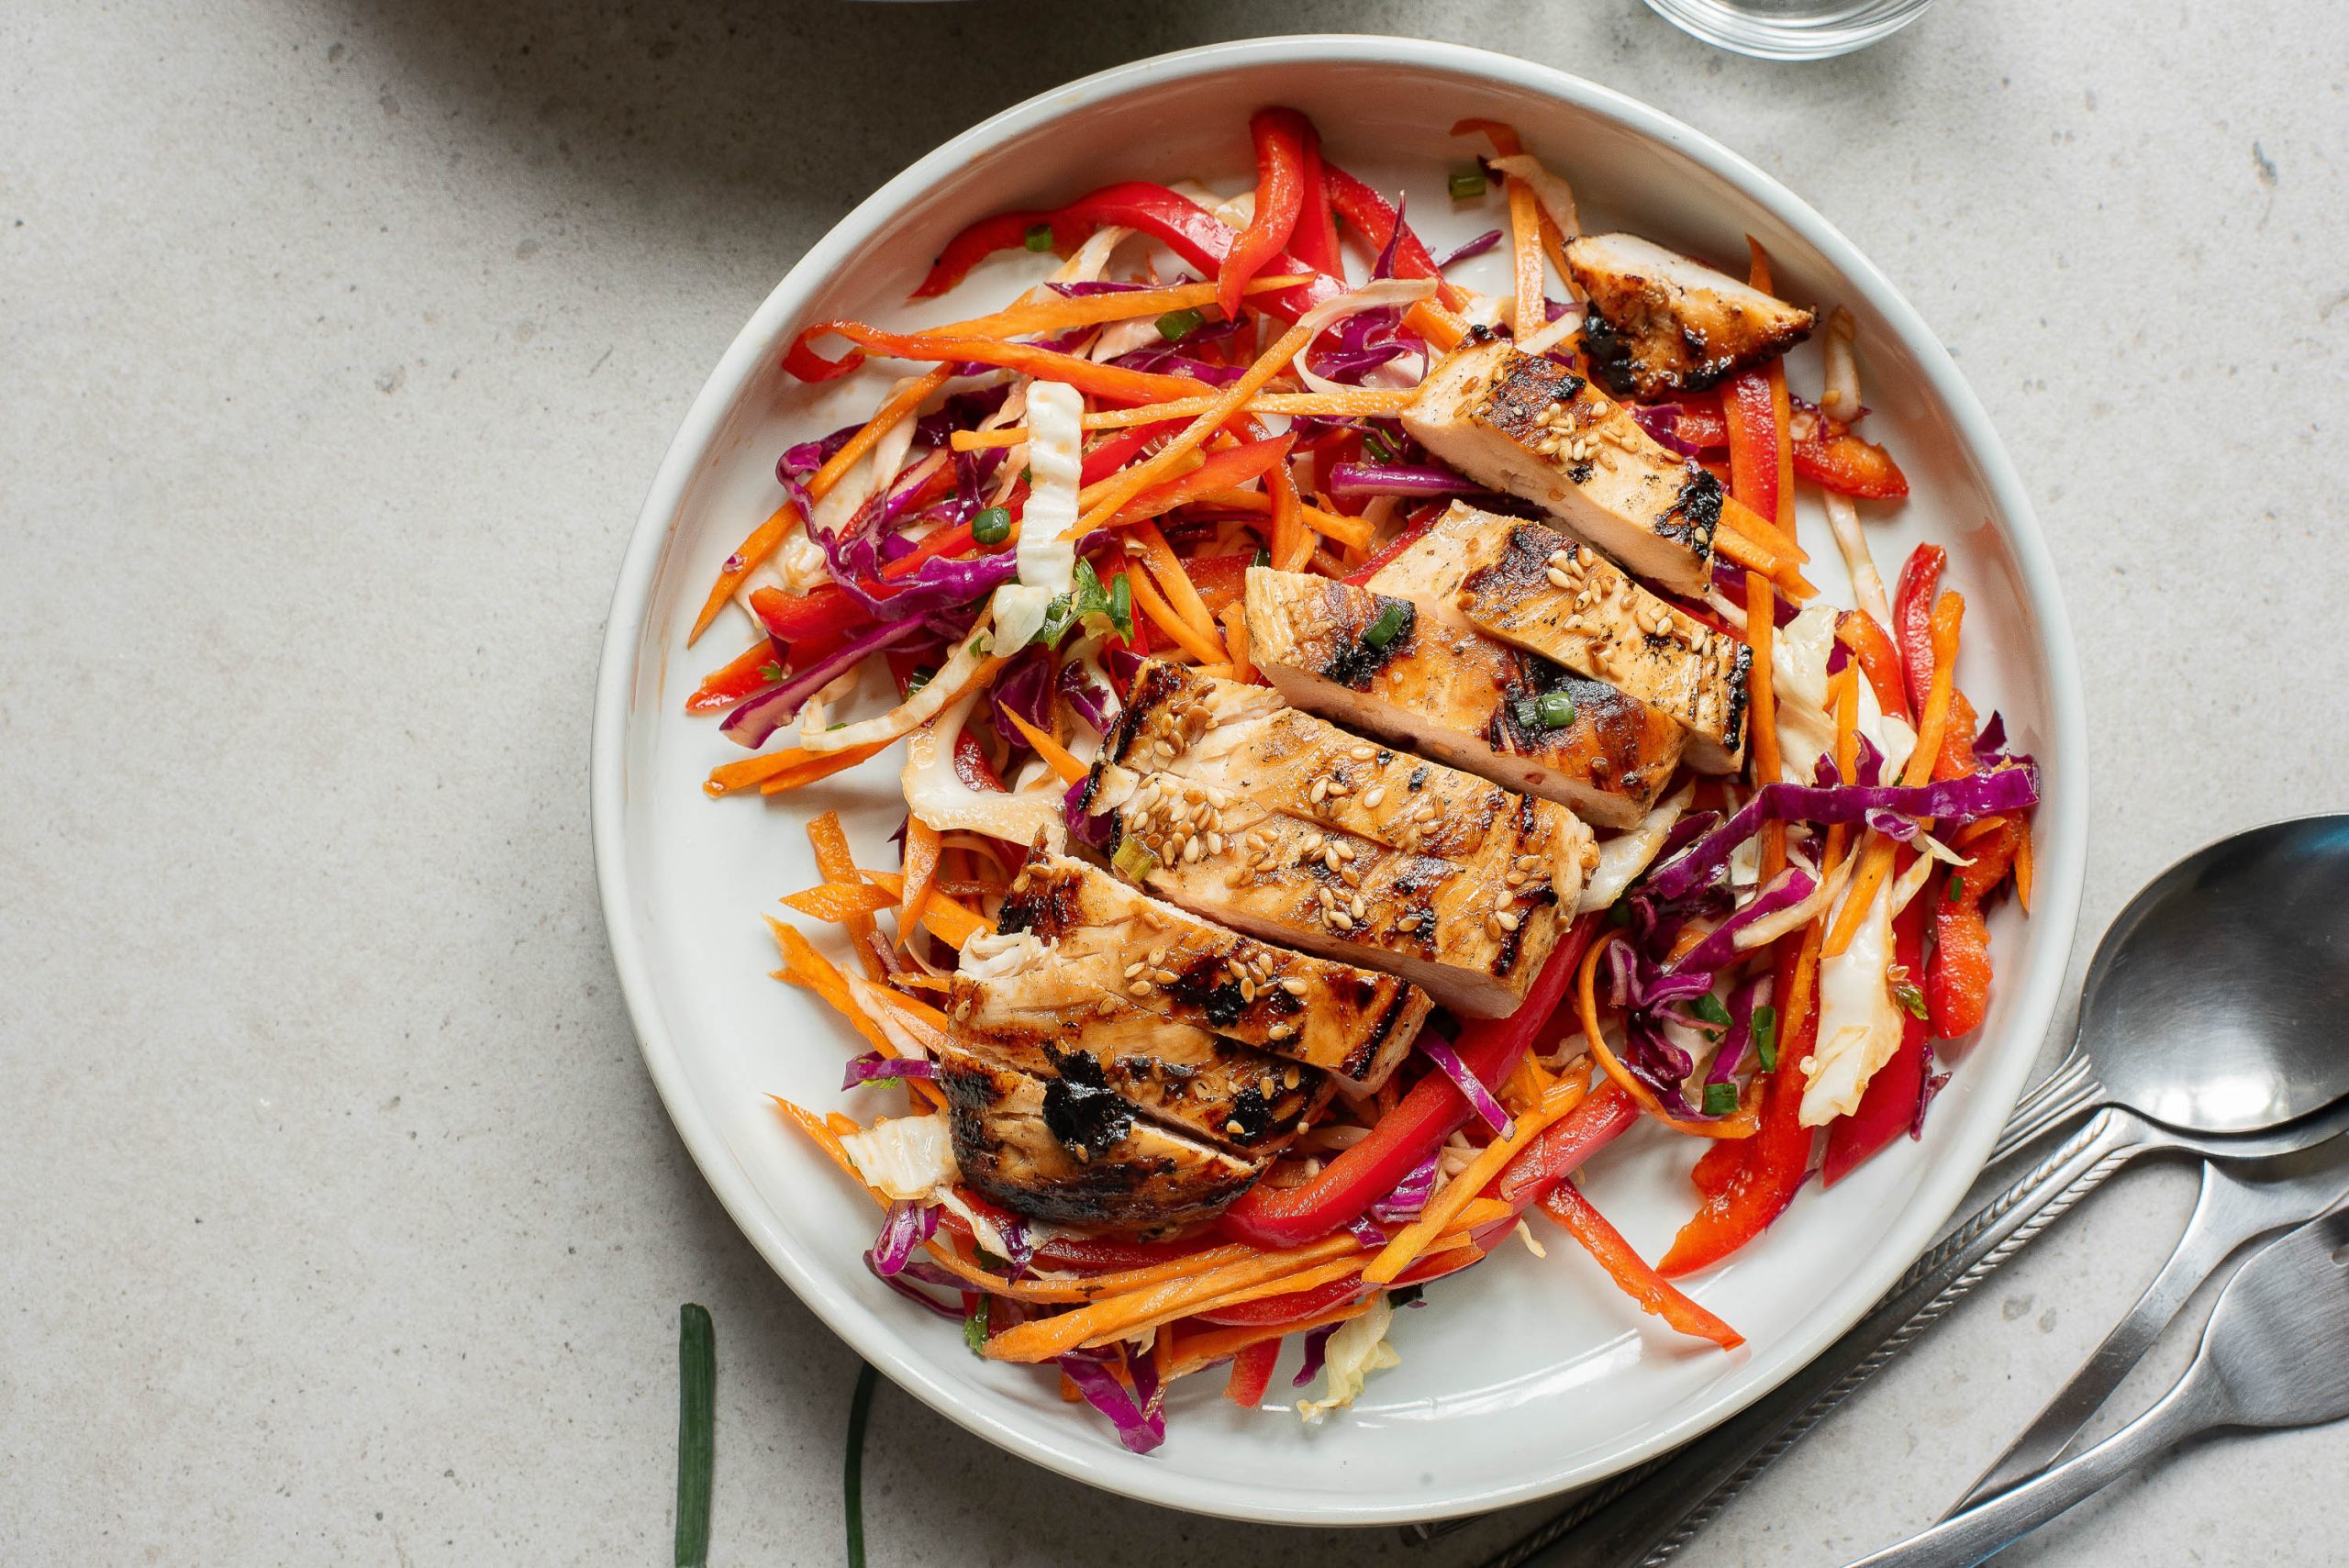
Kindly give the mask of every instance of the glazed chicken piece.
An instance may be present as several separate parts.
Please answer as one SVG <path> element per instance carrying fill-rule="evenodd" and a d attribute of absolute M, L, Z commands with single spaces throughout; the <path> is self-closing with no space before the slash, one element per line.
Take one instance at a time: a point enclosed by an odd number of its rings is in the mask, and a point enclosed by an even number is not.
<path fill-rule="evenodd" d="M 1198 675 L 1170 662 L 1149 661 L 1135 673 L 1126 709 L 1084 790 L 1084 810 L 1111 816 L 1109 848 L 1118 874 L 1200 915 L 1271 941 L 1403 975 L 1458 1012 L 1505 1017 L 1515 1009 L 1555 941 L 1594 853 L 1587 828 L 1565 808 L 1340 730 L 1259 687 Z"/>
<path fill-rule="evenodd" d="M 1686 759 L 1699 771 L 1729 773 L 1742 764 L 1751 648 L 1704 625 L 1642 588 L 1590 548 L 1544 527 L 1455 504 L 1418 542 L 1372 580 L 1383 591 L 1448 602 L 1476 629 L 1613 687 L 1656 710 L 1687 731 Z"/>
<path fill-rule="evenodd" d="M 1653 806 L 1683 752 L 1684 730 L 1668 717 L 1615 688 L 1486 635 L 1468 623 L 1448 595 L 1395 595 L 1335 581 L 1259 567 L 1246 574 L 1245 610 L 1251 660 L 1293 705 L 1519 791 L 1558 801 L 1592 824 L 1620 828 L 1635 825 Z"/>
<path fill-rule="evenodd" d="M 1619 395 L 1651 401 L 1710 387 L 1730 374 L 1774 358 L 1806 338 L 1815 323 L 1815 312 L 1794 306 L 1746 284 L 1636 236 L 1618 234 L 1575 236 L 1563 247 L 1566 269 L 1589 303 L 1583 336 L 1596 378 Z"/>
<path fill-rule="evenodd" d="M 1639 427 L 1629 409 L 1610 400 L 1562 364 L 1496 341 L 1461 347 L 1435 367 L 1400 418 L 1406 429 L 1440 459 L 1478 482 L 1532 504 L 1639 575 L 1681 593 L 1700 596 L 1709 584 L 1712 542 L 1723 504 L 1720 484 L 1702 468 L 1667 450 Z"/>
<path fill-rule="evenodd" d="M 1016 879 L 997 916 L 1002 934 L 1030 933 L 1048 956 L 1050 975 L 1026 978 L 1067 995 L 1114 998 L 1138 1014 L 1191 1027 L 1335 1076 L 1351 1094 L 1375 1091 L 1407 1053 L 1432 1002 L 1420 989 L 1389 974 L 1265 944 L 1151 896 L 1074 858 L 1035 851 Z"/>

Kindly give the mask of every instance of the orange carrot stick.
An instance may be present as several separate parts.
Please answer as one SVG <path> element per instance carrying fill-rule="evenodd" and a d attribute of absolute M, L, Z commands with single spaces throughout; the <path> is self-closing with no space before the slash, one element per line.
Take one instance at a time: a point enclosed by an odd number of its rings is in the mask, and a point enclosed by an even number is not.
<path fill-rule="evenodd" d="M 1568 1231 L 1607 1271 L 1620 1288 L 1650 1314 L 1656 1315 L 1679 1332 L 1711 1340 L 1724 1350 L 1732 1350 L 1745 1341 L 1730 1325 L 1687 1296 L 1649 1265 L 1569 1179 L 1553 1189 L 1540 1203 L 1544 1213 Z"/>
<path fill-rule="evenodd" d="M 938 873 L 943 835 L 918 816 L 909 814 L 907 821 L 896 940 L 901 950 L 910 939 L 912 931 L 921 924 L 925 906 Z"/>
<path fill-rule="evenodd" d="M 741 582 L 760 564 L 768 559 L 799 520 L 798 507 L 787 500 L 764 520 L 725 562 L 688 634 L 687 646 L 692 646 L 713 621 Z"/>

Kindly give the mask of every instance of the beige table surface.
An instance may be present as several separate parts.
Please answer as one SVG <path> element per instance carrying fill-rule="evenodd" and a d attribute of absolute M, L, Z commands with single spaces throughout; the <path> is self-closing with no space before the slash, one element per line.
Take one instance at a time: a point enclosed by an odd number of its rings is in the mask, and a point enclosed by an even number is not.
<path fill-rule="evenodd" d="M 839 1562 L 841 1432 L 856 1363 L 740 1239 L 680 1149 L 640 1062 L 606 951 L 586 836 L 590 678 L 620 547 L 656 462 L 707 366 L 799 250 L 896 168 L 985 113 L 1076 74 L 1155 50 L 1265 30 L 1399 29 L 1520 51 L 1632 93 L 1728 141 L 1804 194 L 1875 257 L 1944 336 L 2002 429 L 2042 510 L 2074 614 L 2090 707 L 2097 820 L 2081 950 L 2136 884 L 2182 851 L 2234 826 L 2345 804 L 2343 448 L 2349 432 L 2349 19 L 2327 0 L 1949 0 L 1892 43 L 1827 66 L 1761 65 L 1698 46 L 1630 0 L 1449 4 L 939 5 L 21 0 L 0 9 L 0 1562 L 48 1563 L 654 1563 L 669 1552 L 677 1304 L 707 1302 L 721 1338 L 717 1562 Z M 2124 1177 L 1771 1475 L 1702 1540 L 1701 1563 L 1829 1562 L 1929 1517 L 2022 1419 L 2150 1273 L 2185 1211 L 2191 1180 L 2175 1169 Z M 874 1564 L 1473 1563 L 1535 1516 L 1489 1521 L 1431 1547 L 1207 1522 L 1116 1501 L 993 1451 L 885 1385 L 874 1408 L 868 1505 Z M 2015 1552 L 2017 1563 L 2338 1562 L 2349 1431 L 2214 1444 L 2130 1483 Z"/>

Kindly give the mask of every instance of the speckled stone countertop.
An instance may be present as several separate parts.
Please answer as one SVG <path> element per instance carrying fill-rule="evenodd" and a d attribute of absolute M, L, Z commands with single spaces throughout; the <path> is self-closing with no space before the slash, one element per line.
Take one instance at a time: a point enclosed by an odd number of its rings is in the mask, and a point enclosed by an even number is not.
<path fill-rule="evenodd" d="M 749 310 L 801 250 L 886 175 L 982 115 L 1072 76 L 1146 53 L 1264 30 L 1400 30 L 1510 50 L 1598 78 L 1719 136 L 1801 192 L 1878 261 L 1951 344 L 2030 483 L 2065 579 L 2089 697 L 2097 818 L 2080 952 L 2134 886 L 2179 852 L 2235 826 L 2343 805 L 2349 752 L 2331 707 L 2349 681 L 2338 447 L 2349 428 L 2349 26 L 2327 1 L 1950 0 L 1885 46 L 1825 66 L 1762 65 L 1707 50 L 1627 0 L 1490 3 L 784 5 L 23 0 L 0 14 L 0 1559 L 12 1563 L 629 1562 L 665 1561 L 674 1462 L 676 1304 L 707 1302 L 720 1340 L 716 1562 L 837 1562 L 841 1440 L 855 1362 L 740 1240 L 682 1151 L 640 1064 L 607 953 L 587 845 L 584 762 L 597 643 L 624 534 L 686 402 Z M 2175 1167 L 2121 1177 L 1770 1474 L 1704 1536 L 1694 1562 L 1832 1562 L 1929 1518 L 2024 1418 L 2150 1274 L 2184 1216 L 2192 1178 Z M 885 1385 L 874 1407 L 867 1509 L 874 1564 L 1473 1563 L 1540 1517 L 1527 1509 L 1424 1545 L 1214 1523 L 1118 1502 L 990 1450 Z M 2315 1562 L 2349 1527 L 2349 1431 L 2217 1442 L 2132 1480 L 2015 1551 L 2023 1563 Z"/>

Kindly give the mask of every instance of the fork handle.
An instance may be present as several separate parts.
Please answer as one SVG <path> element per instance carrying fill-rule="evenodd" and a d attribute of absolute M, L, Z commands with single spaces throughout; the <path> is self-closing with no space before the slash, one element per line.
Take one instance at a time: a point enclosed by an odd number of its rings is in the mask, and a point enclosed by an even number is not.
<path fill-rule="evenodd" d="M 1665 1458 L 1640 1480 L 1594 1508 L 1573 1510 L 1493 1561 L 1486 1568 L 1593 1568 L 1660 1563 L 1671 1557 L 1741 1488 L 1971 1289 L 1976 1283 L 2121 1165 L 2161 1144 L 2158 1130 L 2125 1109 L 2102 1107 L 2048 1157 L 1927 1254 L 1862 1321 L 1750 1407 Z"/>
<path fill-rule="evenodd" d="M 1919 1534 L 1850 1564 L 1848 1568 L 1972 1568 L 2141 1464 L 2193 1434 L 2227 1423 L 2236 1414 L 2221 1380 L 2199 1356 L 2181 1380 L 2151 1408 L 2110 1438 L 2017 1487 L 1946 1519 Z"/>

